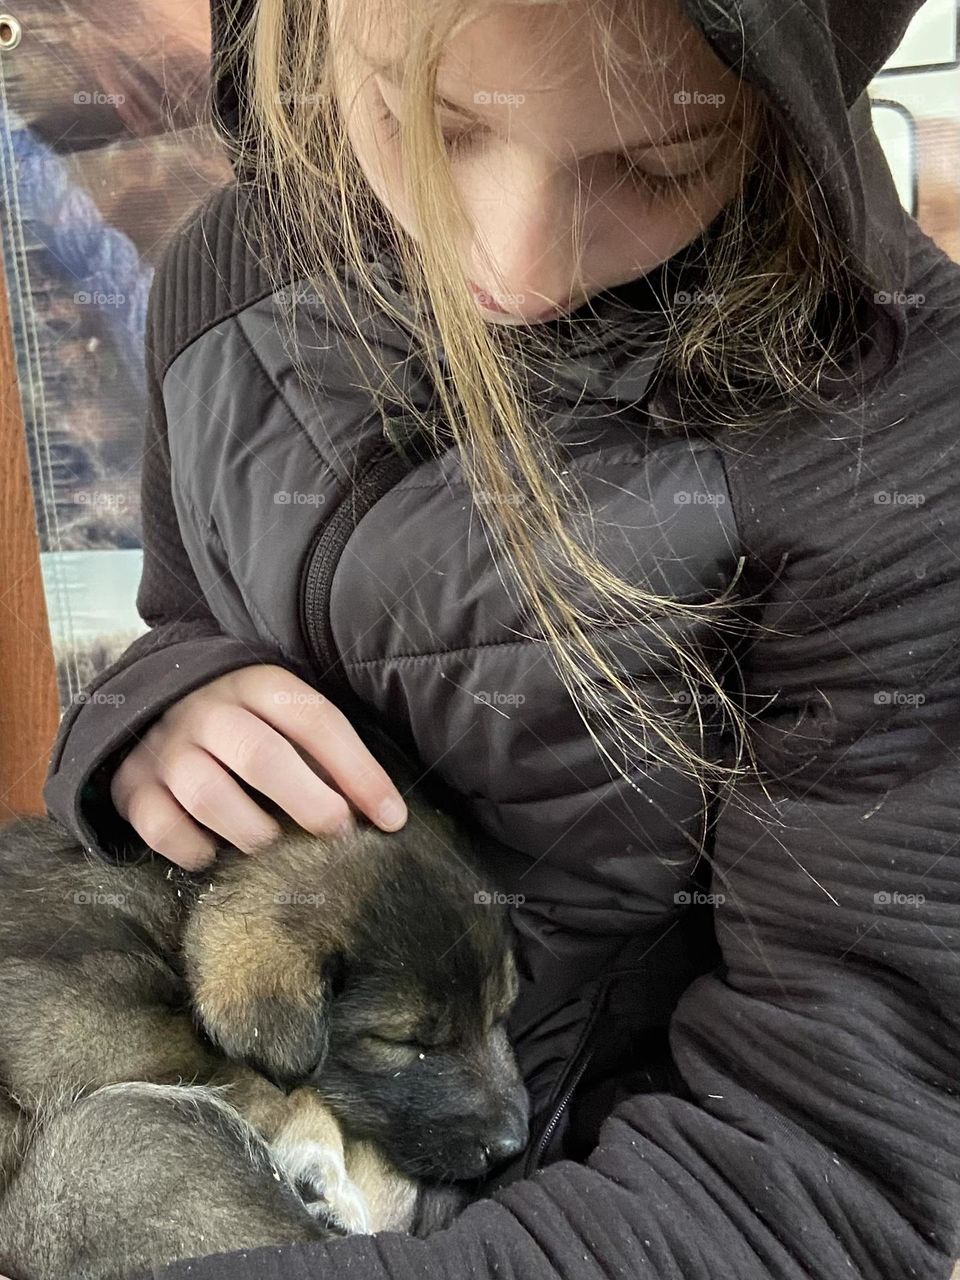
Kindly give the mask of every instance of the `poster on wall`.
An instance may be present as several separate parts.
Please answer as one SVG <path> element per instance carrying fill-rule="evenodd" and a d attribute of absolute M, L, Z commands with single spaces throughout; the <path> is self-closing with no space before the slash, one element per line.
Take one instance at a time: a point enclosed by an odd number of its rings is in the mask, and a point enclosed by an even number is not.
<path fill-rule="evenodd" d="M 139 479 L 145 393 L 143 346 L 147 298 L 156 261 L 171 232 L 212 187 L 229 179 L 229 167 L 206 120 L 209 85 L 209 22 L 207 0 L 23 0 L 6 13 L 19 30 L 0 30 L 0 45 L 18 35 L 17 46 L 0 54 L 0 232 L 40 543 L 45 594 L 63 706 L 146 627 L 134 608 L 141 562 Z"/>
<path fill-rule="evenodd" d="M 47 605 L 64 707 L 89 680 L 146 628 L 134 608 L 141 561 L 139 494 L 140 446 L 145 404 L 143 345 L 147 296 L 158 256 L 174 228 L 211 189 L 230 179 L 229 168 L 207 120 L 209 87 L 209 25 L 207 0 L 22 0 L 7 16 L 19 29 L 19 43 L 0 53 L 0 233 L 31 468 Z M 926 0 L 897 51 L 870 87 L 877 132 L 888 156 L 903 203 L 940 246 L 960 261 L 960 80 L 956 0 Z M 11 34 L 0 28 L 0 47 Z"/>

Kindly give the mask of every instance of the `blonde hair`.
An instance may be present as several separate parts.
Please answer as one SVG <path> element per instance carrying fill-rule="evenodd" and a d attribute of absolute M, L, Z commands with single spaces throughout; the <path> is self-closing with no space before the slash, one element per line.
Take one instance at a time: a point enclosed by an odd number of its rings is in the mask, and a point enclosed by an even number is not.
<path fill-rule="evenodd" d="M 381 311 L 406 327 L 434 382 L 444 425 L 450 430 L 473 494 L 495 495 L 476 507 L 554 656 L 557 669 L 599 751 L 621 774 L 656 762 L 681 766 L 703 785 L 742 777 L 749 748 L 746 710 L 691 635 L 706 624 L 738 635 L 744 625 L 734 581 L 720 599 L 671 599 L 616 575 L 569 528 L 576 497 L 568 473 L 562 476 L 522 381 L 525 355 L 536 348 L 545 325 L 524 330 L 484 323 L 464 281 L 458 250 L 464 223 L 433 104 L 438 65 L 450 35 L 490 7 L 481 0 L 421 0 L 405 5 L 411 23 L 406 47 L 401 160 L 420 236 L 415 242 L 396 226 L 386 228 L 410 309 L 399 311 L 371 273 L 365 252 L 371 226 L 383 229 L 382 208 L 359 167 L 333 88 L 332 39 L 324 0 L 260 0 L 248 24 L 234 33 L 222 65 L 238 77 L 246 108 L 240 135 L 227 137 L 239 175 L 260 193 L 262 236 L 278 281 L 307 280 L 325 297 L 337 290 L 346 311 L 350 309 L 340 284 L 344 254 L 353 277 Z M 745 95 L 766 137 L 765 163 L 751 170 L 744 157 L 741 188 L 711 245 L 707 296 L 667 309 L 665 368 L 677 381 L 678 402 L 703 425 L 744 426 L 803 401 L 818 402 L 821 379 L 833 372 L 847 349 L 856 279 L 825 213 L 817 187 L 792 136 L 760 95 Z M 665 708 L 625 677 L 614 655 L 619 627 L 632 636 L 652 675 L 678 673 L 689 693 L 681 700 L 665 686 Z M 602 81 L 619 65 L 613 25 L 597 8 L 593 27 Z M 724 760 L 706 756 L 702 704 L 713 705 L 734 747 Z M 594 712 L 624 747 L 618 762 L 592 720 Z M 436 434 L 437 419 L 406 403 L 401 409 Z M 562 5 L 563 0 L 518 0 L 528 5 Z M 441 337 L 444 369 L 431 335 Z M 353 16 L 370 8 L 352 0 Z M 365 356 L 384 370 L 375 350 Z"/>

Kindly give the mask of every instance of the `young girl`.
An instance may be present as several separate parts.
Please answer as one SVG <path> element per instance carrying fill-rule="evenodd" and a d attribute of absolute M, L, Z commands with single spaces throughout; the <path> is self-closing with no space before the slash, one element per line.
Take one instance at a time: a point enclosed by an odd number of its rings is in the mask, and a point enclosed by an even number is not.
<path fill-rule="evenodd" d="M 533 0 L 494 6 L 459 0 L 265 0 L 231 9 L 215 0 L 216 105 L 238 174 L 174 239 L 156 275 L 147 329 L 151 403 L 143 460 L 144 568 L 137 606 L 150 628 L 63 719 L 45 795 L 51 811 L 102 857 L 139 857 L 147 846 L 188 867 L 204 865 L 221 839 L 254 854 L 277 830 L 258 794 L 319 833 L 360 812 L 389 829 L 405 821 L 401 798 L 350 727 L 350 708 L 371 707 L 460 793 L 493 887 L 512 896 L 523 985 L 510 1025 L 531 1099 L 531 1139 L 450 1226 L 421 1240 L 391 1235 L 217 1258 L 168 1271 L 182 1277 L 440 1277 L 945 1280 L 960 1249 L 960 489 L 955 408 L 960 387 L 960 272 L 904 213 L 871 126 L 866 86 L 899 43 L 917 0 L 796 0 Z"/>

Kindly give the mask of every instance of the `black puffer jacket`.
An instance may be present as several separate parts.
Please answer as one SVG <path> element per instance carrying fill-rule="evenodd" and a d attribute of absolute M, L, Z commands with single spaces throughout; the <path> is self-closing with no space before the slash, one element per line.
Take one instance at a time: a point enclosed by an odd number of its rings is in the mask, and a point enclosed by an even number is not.
<path fill-rule="evenodd" d="M 145 565 L 137 605 L 150 628 L 64 717 L 45 793 L 51 812 L 107 858 L 140 843 L 112 808 L 106 783 L 119 758 L 171 702 L 226 671 L 260 660 L 284 664 L 345 706 L 358 699 L 403 731 L 465 801 L 493 881 L 524 899 L 514 913 L 525 977 L 512 1028 L 534 1105 L 532 1146 L 453 1226 L 422 1241 L 387 1235 L 175 1266 L 170 1277 L 278 1277 L 728 1280 L 945 1280 L 960 1249 L 960 624 L 960 273 L 903 213 L 871 127 L 864 88 L 898 42 L 915 1 L 889 3 L 688 0 L 688 8 L 721 55 L 779 102 L 812 159 L 837 228 L 878 289 L 856 378 L 832 415 L 806 413 L 734 437 L 663 430 L 672 391 L 659 370 L 658 298 L 697 283 L 697 245 L 645 280 L 600 297 L 576 316 L 561 356 L 547 373 L 549 422 L 600 517 L 601 551 L 622 572 L 692 599 L 715 595 L 745 562 L 739 588 L 758 595 L 746 644 L 734 654 L 705 625 L 689 635 L 737 678 L 754 709 L 753 750 L 770 783 L 744 786 L 711 814 L 706 847 L 718 871 L 710 885 L 698 856 L 700 794 L 677 770 L 651 763 L 630 784 L 609 777 L 548 659 L 504 590 L 453 454 L 401 457 L 383 443 L 380 412 L 358 388 L 348 328 L 331 300 L 300 298 L 298 344 L 311 355 L 323 396 L 310 395 L 291 365 L 276 295 L 242 233 L 247 207 L 231 190 L 217 194 L 171 244 L 154 283 L 147 341 L 151 404 L 144 454 Z M 362 323 L 408 396 L 427 409 L 434 398 L 401 330 L 357 304 Z M 682 691 L 668 658 L 640 657 L 625 634 L 623 659 L 636 675 Z M 218 102 L 227 121 L 243 110 L 231 81 L 219 79 Z M 396 264 L 371 240 L 384 288 L 397 290 Z M 697 903 L 698 889 L 723 895 L 719 905 Z"/>

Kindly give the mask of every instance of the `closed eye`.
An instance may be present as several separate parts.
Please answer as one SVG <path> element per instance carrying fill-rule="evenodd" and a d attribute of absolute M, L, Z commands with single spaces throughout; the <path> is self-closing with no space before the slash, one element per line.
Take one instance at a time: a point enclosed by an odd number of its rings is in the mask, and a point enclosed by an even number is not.
<path fill-rule="evenodd" d="M 365 1038 L 393 1048 L 400 1048 L 421 1053 L 434 1053 L 455 1048 L 452 1042 L 428 1042 L 420 1040 L 395 1038 L 370 1031 Z"/>
<path fill-rule="evenodd" d="M 651 199 L 683 194 L 712 180 L 723 162 L 729 158 L 727 147 L 718 145 L 691 167 L 679 172 L 662 172 L 646 167 L 652 159 L 648 148 L 642 156 L 630 153 L 610 153 L 606 158 L 612 161 L 618 188 L 625 184 L 645 193 Z M 476 121 L 461 126 L 440 129 L 444 143 L 452 157 L 460 157 L 481 141 L 484 134 L 484 127 Z M 377 85 L 379 104 L 378 122 L 385 130 L 386 141 L 394 141 L 399 137 L 400 122 L 386 102 Z M 653 157 L 653 164 L 658 163 L 658 157 Z M 676 144 L 681 149 L 684 144 Z"/>

